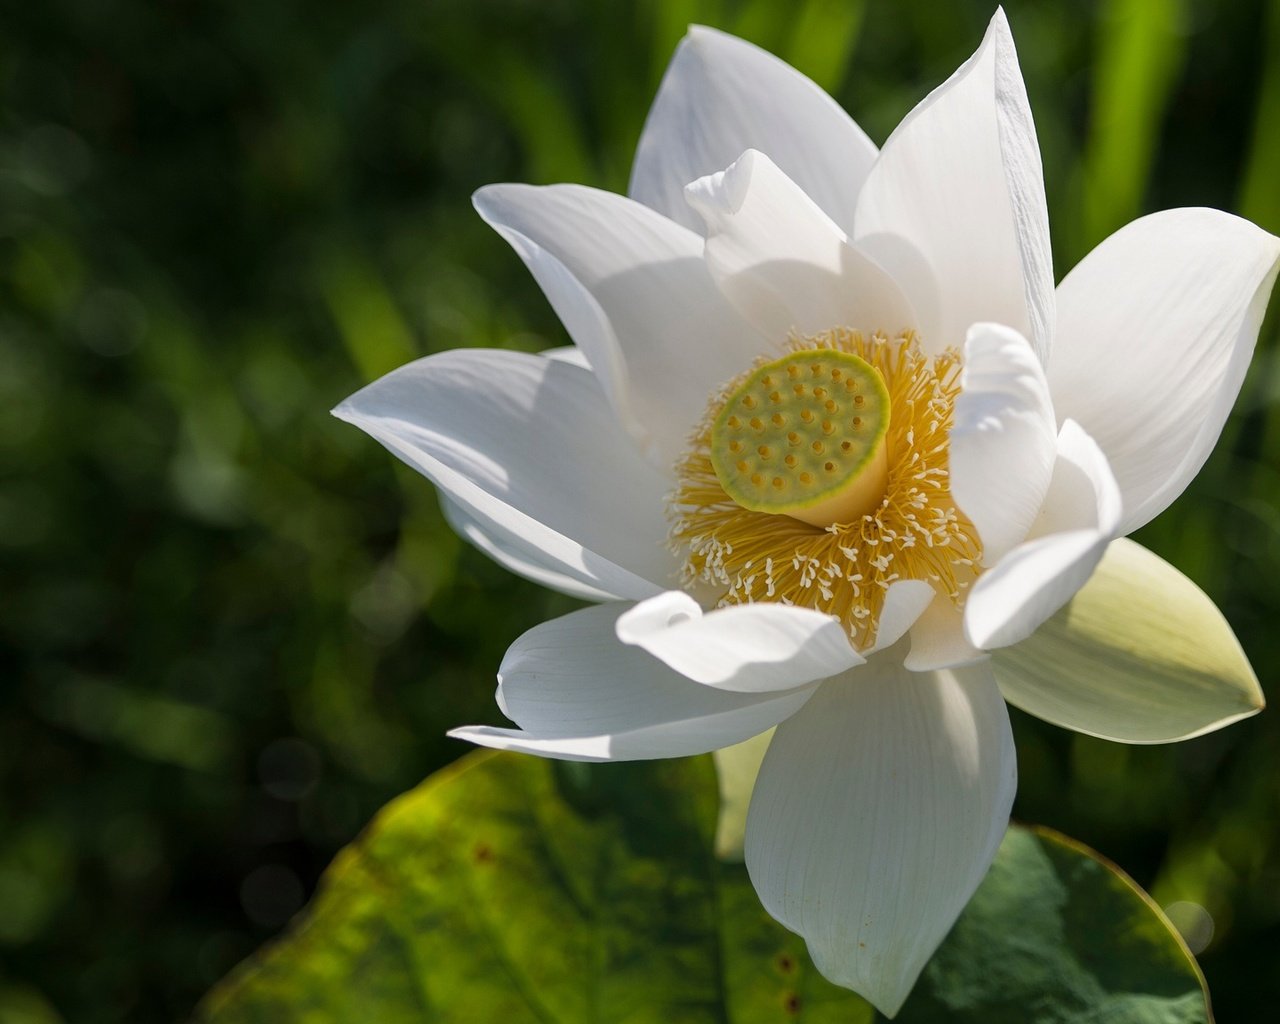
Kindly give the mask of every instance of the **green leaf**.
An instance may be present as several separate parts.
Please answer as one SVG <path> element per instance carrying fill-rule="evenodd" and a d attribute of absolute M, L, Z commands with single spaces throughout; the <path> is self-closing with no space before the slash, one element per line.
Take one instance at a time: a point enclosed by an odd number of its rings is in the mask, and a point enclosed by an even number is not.
<path fill-rule="evenodd" d="M 509 754 L 472 754 L 390 805 L 331 866 L 310 909 L 290 933 L 243 965 L 209 995 L 196 1016 L 209 1024 L 307 1024 L 349 1020 L 523 1024 L 748 1024 L 791 1021 L 806 1024 L 869 1024 L 878 1019 L 867 1003 L 819 977 L 798 938 L 774 923 L 761 908 L 743 866 L 720 863 L 713 855 L 718 790 L 710 758 L 617 765 L 563 764 Z M 1012 829 L 990 874 L 898 1018 L 908 1024 L 1107 1021 L 1111 1024 L 1183 1024 L 1209 1020 L 1199 971 L 1166 922 L 1128 879 L 1094 855 L 1052 832 Z"/>
<path fill-rule="evenodd" d="M 899 1024 L 1163 1024 L 1202 1024 L 1212 1020 L 1203 977 L 1190 952 L 1152 900 L 1121 869 L 1072 839 L 1047 829 L 1011 827 L 989 874 L 930 964 L 898 1017 Z"/>

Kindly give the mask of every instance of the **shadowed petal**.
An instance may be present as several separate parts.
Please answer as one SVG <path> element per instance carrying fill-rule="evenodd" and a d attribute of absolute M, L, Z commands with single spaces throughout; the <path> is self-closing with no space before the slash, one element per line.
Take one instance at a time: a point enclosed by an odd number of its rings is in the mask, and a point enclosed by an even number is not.
<path fill-rule="evenodd" d="M 844 232 L 792 181 L 766 155 L 750 149 L 727 169 L 692 182 L 685 191 L 689 202 L 707 222 L 706 261 L 713 278 L 743 316 L 778 345 L 793 332 L 809 336 L 837 326 L 848 326 L 868 334 L 879 330 L 890 336 L 918 326 L 913 311 L 893 279 L 862 253 L 848 245 Z"/>
<path fill-rule="evenodd" d="M 751 363 L 763 348 L 763 340 L 725 301 L 703 262 L 703 238 L 636 202 L 607 192 L 574 185 L 535 186 L 506 184 L 488 186 L 476 192 L 474 203 L 481 216 L 507 240 L 526 263 L 577 346 L 582 349 L 619 418 L 647 456 L 666 469 L 683 449 L 689 431 L 703 414 L 710 393 Z"/>
<path fill-rule="evenodd" d="M 439 491 L 438 498 L 443 516 L 454 531 L 490 558 L 510 571 L 538 584 L 582 600 L 593 601 L 613 600 L 616 596 L 584 582 L 558 567 L 554 558 L 547 558 L 531 544 L 510 541 L 498 542 L 486 530 L 482 520 L 472 516 L 445 491 Z"/>
<path fill-rule="evenodd" d="M 1042 506 L 1053 472 L 1057 432 L 1053 409 L 1042 367 L 1025 339 L 1014 330 L 995 324 L 978 324 L 970 328 L 965 344 L 960 396 L 956 399 L 949 453 L 951 491 L 956 503 L 977 528 L 983 547 L 983 565 L 992 565 L 1026 537 Z"/>
<path fill-rule="evenodd" d="M 619 427 L 590 371 L 564 361 L 498 350 L 456 350 L 414 361 L 367 386 L 334 409 L 334 415 L 365 430 L 405 462 L 424 473 L 449 497 L 452 513 L 476 531 L 471 540 L 508 551 L 508 568 L 537 567 L 528 575 L 542 583 L 549 571 L 574 583 L 566 588 L 583 596 L 648 597 L 677 570 L 666 547 L 663 502 L 669 479 L 642 459 Z"/>
<path fill-rule="evenodd" d="M 963 611 L 947 594 L 938 594 L 910 630 L 911 645 L 904 662 L 905 667 L 916 673 L 971 664 L 986 659 L 988 655 L 968 641 L 965 636 Z"/>
<path fill-rule="evenodd" d="M 1024 543 L 1016 547 L 977 580 L 965 603 L 964 622 L 967 641 L 984 650 L 1007 646 L 1027 637 L 1073 596 L 1085 584 L 1118 531 L 1122 510 L 1118 488 L 1099 446 L 1073 421 L 1067 420 L 1060 433 L 1053 474 L 1041 513 Z"/>

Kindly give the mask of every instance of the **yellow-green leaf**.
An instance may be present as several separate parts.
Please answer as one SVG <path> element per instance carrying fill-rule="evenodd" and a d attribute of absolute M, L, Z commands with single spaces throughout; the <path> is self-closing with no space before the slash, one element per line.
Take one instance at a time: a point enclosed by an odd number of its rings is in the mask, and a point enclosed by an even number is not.
<path fill-rule="evenodd" d="M 308 912 L 289 936 L 249 961 L 209 995 L 197 1019 L 220 1024 L 259 1022 L 298 1024 L 440 1022 L 463 1024 L 750 1024 L 792 1020 L 804 1024 L 870 1024 L 874 1011 L 861 999 L 828 983 L 811 967 L 801 940 L 775 924 L 762 909 L 741 866 L 720 866 L 712 854 L 717 788 L 710 758 L 630 764 L 567 764 L 510 754 L 476 753 L 441 772 L 384 810 L 361 838 L 337 857 Z"/>
<path fill-rule="evenodd" d="M 205 1024 L 329 1024 L 341 1021 L 557 1024 L 870 1024 L 879 1019 L 864 1000 L 825 981 L 814 969 L 801 940 L 768 918 L 740 864 L 720 864 L 713 855 L 717 787 L 709 759 L 601 765 L 563 764 L 511 754 L 476 753 L 435 776 L 385 809 L 360 839 L 337 857 L 307 912 L 284 938 L 250 959 L 210 994 L 196 1014 Z M 1127 878 L 1089 851 L 1051 832 L 1011 829 L 986 880 L 898 1016 L 908 1024 L 994 1024 L 1033 1021 L 1042 1024 L 1206 1024 L 1209 1013 L 1198 969 L 1163 917 Z"/>

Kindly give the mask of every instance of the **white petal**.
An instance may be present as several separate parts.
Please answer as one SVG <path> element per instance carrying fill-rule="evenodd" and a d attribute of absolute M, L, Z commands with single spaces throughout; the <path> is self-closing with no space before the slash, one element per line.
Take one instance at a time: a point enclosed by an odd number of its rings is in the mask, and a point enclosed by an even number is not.
<path fill-rule="evenodd" d="M 687 183 L 728 166 L 749 148 L 766 153 L 846 231 L 850 229 L 858 190 L 876 158 L 876 147 L 840 107 L 815 84 L 782 61 L 751 44 L 710 28 L 693 26 L 679 46 L 666 73 L 640 138 L 629 189 L 630 196 L 697 231 L 698 219 L 685 204 L 682 192 Z"/>
<path fill-rule="evenodd" d="M 889 648 L 915 627 L 917 623 L 938 597 L 932 586 L 924 580 L 904 579 L 891 583 L 887 590 L 877 625 L 877 630 L 873 647 L 867 651 L 867 655 Z"/>
<path fill-rule="evenodd" d="M 665 468 L 677 458 L 714 389 L 749 366 L 763 348 L 762 340 L 727 303 L 704 267 L 702 238 L 631 199 L 573 184 L 542 187 L 508 184 L 483 187 L 473 198 L 478 211 L 517 251 L 537 280 L 577 346 L 582 349 L 622 422 L 648 456 Z"/>
<path fill-rule="evenodd" d="M 742 315 L 773 341 L 780 344 L 793 331 L 807 336 L 838 326 L 852 327 L 868 333 L 879 330 L 891 336 L 918 326 L 913 312 L 892 278 L 847 242 L 844 232 L 766 155 L 750 149 L 727 169 L 692 182 L 686 189 L 687 201 L 706 221 L 706 261 L 713 278 Z"/>
<path fill-rule="evenodd" d="M 977 647 L 988 650 L 1013 644 L 1029 636 L 1085 584 L 1118 531 L 1122 510 L 1117 484 L 1098 445 L 1073 421 L 1067 420 L 1060 433 L 1053 475 L 1041 513 L 1024 543 L 1015 548 L 979 578 L 967 598 L 964 617 L 966 638 Z"/>
<path fill-rule="evenodd" d="M 1280 240 L 1238 217 L 1210 209 L 1180 209 L 1159 213 L 1134 221 L 1101 243 L 1063 281 L 1058 291 L 1059 331 L 1047 374 L 1059 418 L 1074 418 L 1096 439 L 1112 465 L 1124 499 L 1125 516 L 1120 532 L 1128 534 L 1152 519 L 1176 498 L 1200 469 L 1215 444 L 1244 379 L 1280 260 Z"/>
<path fill-rule="evenodd" d="M 838 619 L 809 609 L 766 602 L 729 606 L 704 614 L 696 602 L 683 592 L 671 591 L 642 602 L 618 620 L 618 636 L 624 643 L 637 645 L 683 675 L 707 686 L 742 692 L 762 692 L 785 689 L 831 676 L 863 663 Z"/>
<path fill-rule="evenodd" d="M 934 351 L 961 344 L 966 329 L 977 321 L 995 321 L 1014 327 L 1027 337 L 1044 363 L 1053 333 L 1054 295 L 1047 213 L 1038 145 L 1012 39 L 1003 12 L 998 10 L 978 51 L 949 80 L 937 88 L 910 113 L 889 138 L 859 197 L 853 237 L 899 280 L 922 320 L 922 344 Z M 921 274 L 920 260 L 931 272 Z"/>
<path fill-rule="evenodd" d="M 911 644 L 909 652 L 904 661 L 904 666 L 915 673 L 972 664 L 987 659 L 986 652 L 973 646 L 965 637 L 963 612 L 946 594 L 938 594 L 910 630 Z"/>
<path fill-rule="evenodd" d="M 1070 603 L 1027 640 L 994 653 L 992 666 L 1007 701 L 1052 723 L 1106 739 L 1132 743 L 1163 743 L 1197 736 L 1258 712 L 1265 704 L 1258 681 L 1230 627 L 1211 600 L 1192 581 L 1155 554 L 1126 539 L 1114 540 L 1094 575 Z"/>
<path fill-rule="evenodd" d="M 983 547 L 983 565 L 992 565 L 1026 537 L 1043 504 L 1053 470 L 1057 432 L 1053 407 L 1043 369 L 1027 341 L 1016 330 L 996 324 L 976 324 L 969 330 L 964 349 L 961 393 L 956 400 L 949 452 L 951 493 L 956 503 L 977 528 Z"/>
<path fill-rule="evenodd" d="M 815 964 L 828 979 L 861 993 L 884 1014 L 894 1016 L 924 966 L 986 873 L 1006 828 L 1016 783 L 1015 755 L 1008 716 L 988 666 L 914 675 L 883 658 L 841 679 L 823 684 L 804 708 L 778 727 L 757 779 L 747 821 L 746 863 L 754 885 L 769 913 L 805 938 Z"/>
<path fill-rule="evenodd" d="M 615 635 L 617 617 L 629 606 L 617 603 L 584 609 L 537 626 L 520 637 L 509 650 L 500 669 L 498 699 L 503 712 L 522 728 L 516 730 L 477 726 L 455 730 L 449 734 L 481 745 L 576 760 L 627 760 L 692 755 L 735 744 L 768 729 L 798 709 L 815 692 L 812 686 L 763 695 L 734 693 L 703 686 L 676 673 L 642 651 L 622 644 Z"/>
<path fill-rule="evenodd" d="M 556 360 L 566 361 L 586 369 L 590 369 L 590 365 L 583 350 L 571 345 L 557 347 L 541 351 L 539 354 L 545 358 Z"/>
<path fill-rule="evenodd" d="M 595 594 L 634 598 L 651 596 L 678 568 L 665 545 L 664 496 L 670 482 L 640 457 L 617 424 L 590 372 L 569 363 L 520 353 L 494 350 L 455 350 L 412 362 L 362 389 L 335 409 L 333 414 L 361 428 L 438 485 L 491 544 L 510 553 L 509 567 L 531 564 L 564 576 Z"/>
<path fill-rule="evenodd" d="M 440 507 L 445 519 L 454 531 L 490 558 L 512 572 L 541 585 L 579 599 L 590 601 L 612 600 L 614 595 L 582 582 L 558 567 L 553 560 L 541 558 L 539 552 L 528 544 L 504 545 L 494 540 L 486 531 L 483 525 L 449 497 L 447 492 L 440 492 L 439 497 Z"/>

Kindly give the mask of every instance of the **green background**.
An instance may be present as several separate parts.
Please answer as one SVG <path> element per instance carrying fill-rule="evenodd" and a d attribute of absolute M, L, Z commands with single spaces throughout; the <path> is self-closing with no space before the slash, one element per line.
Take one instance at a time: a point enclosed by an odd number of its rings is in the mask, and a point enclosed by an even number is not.
<path fill-rule="evenodd" d="M 469 192 L 490 180 L 579 181 L 620 191 L 660 73 L 688 21 L 717 24 L 777 51 L 832 91 L 876 141 L 976 47 L 993 9 L 989 3 L 475 0 L 56 2 L 6 6 L 0 16 L 0 1018 L 95 1022 L 180 1020 L 208 987 L 281 927 L 306 899 L 325 864 L 385 802 L 465 751 L 442 733 L 460 722 L 501 722 L 491 694 L 500 654 L 520 631 L 572 604 L 508 576 L 447 532 L 429 485 L 326 410 L 368 380 L 419 354 L 470 344 L 539 349 L 567 341 L 518 259 L 470 210 Z M 1104 236 L 1143 211 L 1190 204 L 1235 210 L 1280 234 L 1280 0 L 1052 2 L 1008 3 L 1043 150 L 1058 277 Z M 1207 907 L 1216 932 L 1200 959 L 1224 1022 L 1280 999 L 1280 719 L 1271 711 L 1221 733 L 1172 747 L 1128 748 L 1070 735 L 1014 713 L 1022 774 L 1016 817 L 1062 829 L 1117 861 L 1164 904 L 1186 900 Z M 1219 601 L 1268 689 L 1280 656 L 1280 365 L 1273 314 L 1224 442 L 1184 498 L 1140 535 Z"/>

